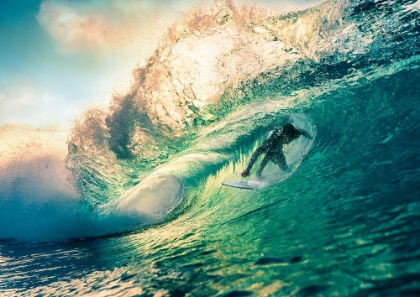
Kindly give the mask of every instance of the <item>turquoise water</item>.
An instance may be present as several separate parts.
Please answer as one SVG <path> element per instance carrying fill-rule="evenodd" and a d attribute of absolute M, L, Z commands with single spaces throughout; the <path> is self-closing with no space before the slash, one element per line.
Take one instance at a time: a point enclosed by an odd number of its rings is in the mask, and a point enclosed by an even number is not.
<path fill-rule="evenodd" d="M 248 98 L 217 113 L 213 121 L 202 123 L 169 146 L 160 146 L 162 153 L 145 165 L 135 158 L 117 160 L 121 176 L 90 170 L 94 163 L 82 168 L 88 175 L 78 174 L 82 202 L 76 205 L 59 203 L 31 211 L 32 204 L 15 208 L 37 217 L 44 224 L 62 225 L 59 237 L 55 229 L 37 227 L 37 219 L 30 220 L 19 214 L 23 223 L 16 236 L 3 230 L 0 245 L 0 290 L 4 296 L 395 296 L 418 296 L 420 292 L 420 153 L 420 91 L 418 84 L 420 77 L 418 10 L 412 8 L 413 2 L 355 2 L 326 2 L 316 14 L 321 14 L 336 5 L 343 5 L 342 22 L 365 33 L 340 44 L 347 52 L 335 52 L 327 46 L 321 60 L 304 59 L 288 65 L 286 71 L 276 69 L 240 86 Z M 303 116 L 316 126 L 317 136 L 309 152 L 297 170 L 285 181 L 257 191 L 240 190 L 221 186 L 221 181 L 238 179 L 256 145 L 266 137 L 267 128 L 287 120 L 291 114 Z M 321 31 L 337 41 L 344 33 Z M 285 20 L 303 18 L 305 13 L 285 16 Z M 2 208 L 10 211 L 10 197 Z M 24 195 L 16 190 L 10 196 Z M 372 42 L 359 46 L 369 37 Z M 235 101 L 235 95 L 225 100 Z M 25 233 L 27 227 L 34 236 Z M 67 226 L 60 217 L 72 224 Z"/>

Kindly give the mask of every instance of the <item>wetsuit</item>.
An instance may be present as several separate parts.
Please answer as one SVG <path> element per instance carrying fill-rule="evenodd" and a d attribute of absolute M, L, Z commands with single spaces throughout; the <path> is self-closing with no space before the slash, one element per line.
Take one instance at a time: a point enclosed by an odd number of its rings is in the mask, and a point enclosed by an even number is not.
<path fill-rule="evenodd" d="M 246 169 L 241 175 L 244 177 L 248 176 L 252 167 L 260 155 L 264 153 L 266 154 L 256 174 L 257 178 L 261 178 L 261 174 L 263 170 L 269 161 L 271 161 L 279 166 L 281 170 L 286 170 L 288 166 L 283 152 L 283 145 L 291 142 L 303 135 L 308 138 L 312 138 L 307 132 L 303 130 L 297 129 L 291 124 L 287 124 L 281 128 L 270 131 L 270 132 L 267 138 L 263 143 L 252 155 L 249 163 Z"/>

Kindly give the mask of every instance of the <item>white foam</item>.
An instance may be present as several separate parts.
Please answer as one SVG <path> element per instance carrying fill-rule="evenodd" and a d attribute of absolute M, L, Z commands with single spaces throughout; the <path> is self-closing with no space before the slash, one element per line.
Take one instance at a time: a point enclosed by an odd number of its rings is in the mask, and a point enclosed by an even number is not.
<path fill-rule="evenodd" d="M 156 176 L 145 180 L 120 197 L 109 204 L 101 208 L 104 216 L 111 214 L 118 215 L 118 216 L 125 215 L 132 217 L 142 217 L 147 218 L 151 221 L 155 221 L 161 219 L 175 208 L 179 204 L 183 197 L 184 184 L 181 179 L 173 175 L 165 175 L 163 176 Z"/>

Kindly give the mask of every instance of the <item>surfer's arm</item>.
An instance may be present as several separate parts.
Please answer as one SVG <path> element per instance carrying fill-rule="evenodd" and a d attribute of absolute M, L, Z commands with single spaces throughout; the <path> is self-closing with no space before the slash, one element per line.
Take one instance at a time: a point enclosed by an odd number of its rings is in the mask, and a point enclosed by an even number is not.
<path fill-rule="evenodd" d="M 306 131 L 302 129 L 299 129 L 300 134 L 304 136 L 309 139 L 312 139 L 312 136 Z"/>

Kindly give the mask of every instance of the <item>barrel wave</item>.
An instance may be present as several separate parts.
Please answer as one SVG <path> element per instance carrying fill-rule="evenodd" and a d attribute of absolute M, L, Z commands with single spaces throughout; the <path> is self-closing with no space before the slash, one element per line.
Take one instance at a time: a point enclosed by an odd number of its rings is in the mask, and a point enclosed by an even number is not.
<path fill-rule="evenodd" d="M 168 29 L 157 50 L 144 66 L 134 71 L 135 82 L 128 94 L 116 96 L 108 110 L 90 109 L 80 118 L 68 137 L 64 155 L 38 156 L 24 164 L 10 160 L 0 169 L 2 198 L 0 224 L 7 227 L 0 231 L 0 291 L 6 295 L 131 296 L 415 296 L 420 293 L 419 229 L 420 207 L 420 87 L 420 5 L 418 1 L 346 1 L 336 0 L 300 12 L 278 15 L 252 7 L 239 7 L 229 1 L 216 3 L 210 10 L 195 10 Z M 271 128 L 291 121 L 297 125 L 303 119 L 315 127 L 316 137 L 307 155 L 288 178 L 263 189 L 248 191 L 220 186 L 223 181 L 238 180 L 256 146 L 264 140 Z M 47 160 L 57 162 L 54 170 L 39 165 Z M 64 176 L 49 183 L 58 172 Z"/>

